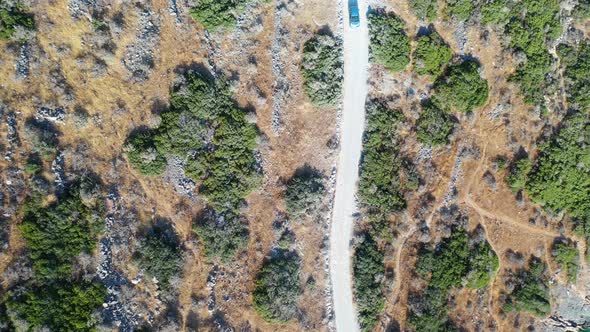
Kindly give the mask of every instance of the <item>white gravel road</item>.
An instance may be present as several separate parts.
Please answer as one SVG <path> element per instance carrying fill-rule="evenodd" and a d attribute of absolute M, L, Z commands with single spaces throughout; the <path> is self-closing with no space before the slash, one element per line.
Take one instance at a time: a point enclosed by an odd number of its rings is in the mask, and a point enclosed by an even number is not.
<path fill-rule="evenodd" d="M 363 0 L 359 0 L 359 7 L 361 15 L 361 26 L 356 28 L 349 27 L 348 2 L 354 0 L 344 0 L 345 23 L 343 36 L 344 56 L 344 74 L 343 109 L 341 123 L 340 153 L 337 172 L 335 198 L 332 217 L 330 243 L 330 271 L 334 304 L 335 324 L 337 332 L 359 331 L 359 326 L 355 306 L 353 302 L 351 274 L 351 250 L 350 245 L 353 228 L 353 215 L 357 210 L 355 197 L 358 177 L 358 168 L 362 147 L 362 137 L 364 129 L 365 113 L 365 101 L 367 94 L 368 49 L 369 41 L 366 17 L 367 7 Z"/>

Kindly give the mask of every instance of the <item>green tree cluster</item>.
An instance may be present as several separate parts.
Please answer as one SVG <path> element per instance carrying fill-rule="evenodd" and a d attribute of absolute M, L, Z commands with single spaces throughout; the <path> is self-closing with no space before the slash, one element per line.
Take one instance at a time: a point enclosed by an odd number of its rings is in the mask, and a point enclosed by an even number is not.
<path fill-rule="evenodd" d="M 448 143 L 450 135 L 453 133 L 454 127 L 454 123 L 449 114 L 441 110 L 430 102 L 427 102 L 422 105 L 422 112 L 416 123 L 416 131 L 418 140 L 422 143 L 434 146 L 444 145 Z"/>
<path fill-rule="evenodd" d="M 550 292 L 546 280 L 545 272 L 546 268 L 545 264 L 536 258 L 532 258 L 529 264 L 529 271 L 523 271 L 519 277 L 519 282 L 512 293 L 508 295 L 507 301 L 504 306 L 504 310 L 509 311 L 527 311 L 538 317 L 544 317 L 550 313 Z"/>
<path fill-rule="evenodd" d="M 290 180 L 286 183 L 285 198 L 287 211 L 291 218 L 297 219 L 306 214 L 311 213 L 317 208 L 317 205 L 321 198 L 325 193 L 325 189 L 323 175 L 318 171 L 309 167 L 304 167 L 297 170 Z"/>
<path fill-rule="evenodd" d="M 412 300 L 412 308 L 409 320 L 411 325 L 418 331 L 447 331 L 453 326 L 448 317 L 448 310 L 447 297 L 450 290 L 465 285 L 469 288 L 476 289 L 486 287 L 495 274 L 499 266 L 499 262 L 497 256 L 489 244 L 485 239 L 479 240 L 470 240 L 467 233 L 462 229 L 454 229 L 450 238 L 445 239 L 433 249 L 426 248 L 420 253 L 416 267 L 416 273 L 429 283 L 423 293 Z"/>
<path fill-rule="evenodd" d="M 527 158 L 517 160 L 511 167 L 507 176 L 507 182 L 512 191 L 515 193 L 521 190 L 525 189 L 528 174 L 529 174 L 533 166 L 531 160 Z"/>
<path fill-rule="evenodd" d="M 553 58 L 548 50 L 547 43 L 558 37 L 562 30 L 559 17 L 560 5 L 558 0 L 525 0 L 521 1 L 495 0 L 494 2 L 481 2 L 482 23 L 496 23 L 509 38 L 509 44 L 515 53 L 521 53 L 526 56 L 526 60 L 520 64 L 511 79 L 519 85 L 526 102 L 534 104 L 542 104 L 544 100 L 544 91 L 550 86 L 547 78 L 552 69 Z"/>
<path fill-rule="evenodd" d="M 207 30 L 214 31 L 230 28 L 235 25 L 237 18 L 245 9 L 248 4 L 251 0 L 198 0 L 195 6 L 191 8 L 190 13 L 193 19 L 202 24 Z"/>
<path fill-rule="evenodd" d="M 558 264 L 561 270 L 564 272 L 567 277 L 568 281 L 573 283 L 576 281 L 579 268 L 579 252 L 574 243 L 567 243 L 560 241 L 555 243 L 552 249 L 552 255 L 554 259 Z"/>
<path fill-rule="evenodd" d="M 136 253 L 136 259 L 138 266 L 146 272 L 148 276 L 155 277 L 158 281 L 159 287 L 166 292 L 170 291 L 170 282 L 172 278 L 177 277 L 181 274 L 183 265 L 183 256 L 181 243 L 174 229 L 169 224 L 164 221 L 160 221 L 151 227 L 141 241 Z"/>
<path fill-rule="evenodd" d="M 31 329 L 41 329 L 45 327 L 57 331 L 92 331 L 96 323 L 92 318 L 93 312 L 98 309 L 106 297 L 106 289 L 100 283 L 84 280 L 77 276 L 73 268 L 76 258 L 83 253 L 91 254 L 95 248 L 101 227 L 102 206 L 99 202 L 82 201 L 77 185 L 72 185 L 70 190 L 56 202 L 47 205 L 43 204 L 40 197 L 32 198 L 23 208 L 23 219 L 19 227 L 28 249 L 28 257 L 32 264 L 34 276 L 24 284 L 6 293 L 5 302 L 8 317 L 15 323 L 20 320 L 25 320 Z"/>
<path fill-rule="evenodd" d="M 206 249 L 213 257 L 227 256 L 228 252 L 238 248 L 246 240 L 237 238 L 246 234 L 240 229 L 243 225 L 240 215 L 240 210 L 246 196 L 260 184 L 261 176 L 255 153 L 258 132 L 256 126 L 248 121 L 246 117 L 247 113 L 234 104 L 228 84 L 223 77 L 211 79 L 197 72 L 189 72 L 185 77 L 185 83 L 172 93 L 170 110 L 163 112 L 160 126 L 147 133 L 132 135 L 129 140 L 128 158 L 132 166 L 144 174 L 157 175 L 163 170 L 163 158 L 177 157 L 184 162 L 185 171 L 198 185 L 199 193 L 206 197 L 216 216 L 221 216 L 224 220 L 221 226 L 215 221 L 219 218 L 206 218 L 198 220 L 195 229 L 206 247 L 224 250 L 216 253 Z M 229 226 L 240 231 L 231 233 L 236 237 L 225 238 L 219 230 Z M 235 242 L 228 247 L 219 245 L 214 242 L 229 244 L 227 240 Z M 206 231 L 217 230 L 201 237 Z M 213 224 L 203 224 L 209 221 Z"/>
<path fill-rule="evenodd" d="M 12 5 L 10 1 L 5 3 L 0 3 L 0 39 L 8 40 L 12 38 L 19 27 L 23 29 L 31 31 L 35 29 L 34 16 L 27 12 L 23 5 L 19 3 Z"/>
<path fill-rule="evenodd" d="M 371 331 L 377 322 L 380 314 L 383 310 L 385 304 L 383 290 L 384 289 L 383 280 L 385 269 L 383 262 L 384 255 L 379 249 L 377 244 L 369 234 L 365 234 L 363 239 L 355 248 L 353 260 L 354 293 L 361 327 L 363 331 Z"/>
<path fill-rule="evenodd" d="M 416 47 L 413 54 L 414 66 L 414 70 L 421 75 L 431 75 L 435 77 L 439 76 L 443 71 L 445 67 L 452 59 L 452 52 L 450 48 L 436 31 L 430 31 L 428 34 L 418 37 Z"/>
<path fill-rule="evenodd" d="M 484 105 L 488 98 L 488 82 L 480 76 L 479 71 L 480 65 L 476 61 L 470 60 L 466 60 L 460 63 L 450 65 L 444 75 L 438 77 L 433 86 L 432 102 L 441 109 L 445 111 L 454 111 L 469 112 Z"/>
<path fill-rule="evenodd" d="M 409 6 L 412 10 L 418 19 L 425 21 L 434 21 L 437 16 L 438 5 L 436 0 L 409 0 Z"/>
<path fill-rule="evenodd" d="M 292 319 L 296 316 L 298 310 L 297 303 L 298 298 L 302 292 L 300 282 L 300 259 L 295 253 L 280 249 L 277 249 L 272 255 L 271 259 L 264 263 L 255 280 L 254 284 L 253 301 L 255 310 L 266 320 L 270 322 L 286 322 Z"/>
<path fill-rule="evenodd" d="M 446 0 L 446 9 L 449 15 L 454 18 L 460 21 L 466 21 L 470 18 L 473 13 L 475 9 L 474 5 L 475 1 L 473 0 Z"/>
<path fill-rule="evenodd" d="M 393 72 L 403 71 L 410 62 L 410 40 L 405 31 L 405 22 L 394 13 L 377 12 L 373 12 L 368 14 L 368 21 L 370 41 L 370 53 L 372 60 L 383 65 L 383 66 Z"/>
<path fill-rule="evenodd" d="M 561 59 L 561 63 L 564 68 L 563 73 L 566 85 L 566 91 L 569 103 L 577 109 L 582 110 L 586 110 L 590 105 L 590 78 L 587 76 L 590 71 L 590 47 L 587 42 L 581 42 L 577 47 L 561 44 L 557 47 L 557 53 Z"/>
<path fill-rule="evenodd" d="M 343 66 L 343 61 L 342 44 L 340 40 L 326 33 L 316 33 L 313 37 L 306 42 L 303 49 L 302 72 L 304 89 L 313 103 L 318 106 L 334 106 L 339 102 L 342 92 L 342 84 L 344 75 Z"/>
<path fill-rule="evenodd" d="M 370 214 L 387 217 L 391 213 L 405 208 L 406 204 L 402 191 L 399 176 L 403 160 L 399 154 L 400 146 L 400 141 L 397 131 L 399 125 L 403 120 L 403 115 L 400 111 L 390 109 L 382 102 L 375 100 L 369 100 L 366 106 L 366 126 L 363 141 L 363 152 L 360 163 L 359 200 L 361 204 Z"/>
<path fill-rule="evenodd" d="M 233 211 L 228 211 L 219 213 L 210 208 L 206 208 L 196 219 L 193 225 L 193 230 L 204 244 L 204 250 L 205 256 L 211 259 L 219 258 L 223 261 L 228 261 L 235 256 L 235 253 L 246 245 L 249 235 L 247 222 L 245 218 Z"/>

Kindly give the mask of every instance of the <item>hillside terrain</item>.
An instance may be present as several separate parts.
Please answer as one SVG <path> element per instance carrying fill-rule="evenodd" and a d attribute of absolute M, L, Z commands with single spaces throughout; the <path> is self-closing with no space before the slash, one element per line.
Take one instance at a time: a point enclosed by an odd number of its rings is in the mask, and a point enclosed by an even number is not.
<path fill-rule="evenodd" d="M 356 311 L 358 330 L 369 331 L 584 331 L 590 328 L 590 81 L 590 3 L 586 0 L 361 0 L 361 22 L 369 45 L 348 21 L 348 0 L 156 0 L 134 1 L 78 0 L 0 0 L 0 193 L 0 331 L 335 331 L 338 312 L 332 290 L 341 285 Z M 331 264 L 333 244 L 350 245 L 350 264 Z M 338 178 L 338 174 L 358 173 L 358 181 Z M 356 206 L 333 212 L 350 200 L 356 200 Z M 369 61 L 354 57 L 368 51 Z"/>

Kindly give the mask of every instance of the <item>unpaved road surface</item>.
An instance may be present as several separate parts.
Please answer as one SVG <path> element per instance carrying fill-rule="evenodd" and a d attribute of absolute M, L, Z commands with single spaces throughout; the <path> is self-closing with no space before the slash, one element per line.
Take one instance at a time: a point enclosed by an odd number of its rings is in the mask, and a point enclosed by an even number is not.
<path fill-rule="evenodd" d="M 359 6 L 361 17 L 361 26 L 356 28 L 350 28 L 348 18 L 348 0 L 345 0 L 343 12 L 345 17 L 343 40 L 344 54 L 344 68 L 343 109 L 341 122 L 340 153 L 337 172 L 335 198 L 332 218 L 330 244 L 330 271 L 333 295 L 336 332 L 359 331 L 359 326 L 353 301 L 351 273 L 351 251 L 350 244 L 353 227 L 353 215 L 356 211 L 356 201 L 355 197 L 358 174 L 358 168 L 362 147 L 362 137 L 364 129 L 365 113 L 365 101 L 367 94 L 368 49 L 369 41 L 366 17 L 367 7 L 363 0 L 359 0 Z"/>

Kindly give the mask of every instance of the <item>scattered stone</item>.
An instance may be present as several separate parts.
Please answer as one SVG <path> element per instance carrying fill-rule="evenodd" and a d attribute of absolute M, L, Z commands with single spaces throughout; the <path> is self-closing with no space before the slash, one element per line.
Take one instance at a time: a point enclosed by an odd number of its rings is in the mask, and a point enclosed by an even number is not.
<path fill-rule="evenodd" d="M 45 119 L 56 122 L 63 122 L 65 119 L 66 112 L 65 108 L 60 106 L 55 108 L 53 108 L 42 106 L 43 107 L 38 107 L 37 110 L 36 117 L 38 120 Z"/>
<path fill-rule="evenodd" d="M 24 42 L 21 46 L 19 52 L 19 56 L 16 62 L 16 77 L 19 79 L 23 79 L 28 77 L 30 72 L 30 64 L 31 50 L 29 42 Z"/>

